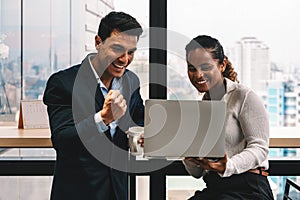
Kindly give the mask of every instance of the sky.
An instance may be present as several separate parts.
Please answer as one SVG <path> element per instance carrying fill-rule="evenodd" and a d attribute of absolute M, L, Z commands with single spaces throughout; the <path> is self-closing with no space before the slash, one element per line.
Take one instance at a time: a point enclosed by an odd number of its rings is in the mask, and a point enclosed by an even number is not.
<path fill-rule="evenodd" d="M 270 57 L 271 61 L 282 67 L 289 66 L 300 66 L 300 57 L 298 53 L 300 45 L 300 13 L 298 10 L 300 7 L 300 0 L 251 0 L 247 1 L 235 0 L 168 0 L 168 30 L 176 32 L 187 37 L 192 38 L 200 34 L 208 34 L 218 39 L 225 49 L 233 46 L 235 42 L 246 36 L 250 36 L 255 37 L 267 45 L 270 49 Z M 116 10 L 122 10 L 128 12 L 133 15 L 144 24 L 148 24 L 149 16 L 149 0 L 114 0 Z"/>

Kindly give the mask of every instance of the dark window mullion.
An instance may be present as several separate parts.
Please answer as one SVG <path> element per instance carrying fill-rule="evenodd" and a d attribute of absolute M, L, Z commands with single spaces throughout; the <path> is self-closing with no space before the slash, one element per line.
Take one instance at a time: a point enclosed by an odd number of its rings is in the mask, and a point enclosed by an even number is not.
<path fill-rule="evenodd" d="M 167 0 L 150 0 L 150 54 L 149 60 L 150 64 L 149 77 L 150 88 L 149 95 L 150 99 L 167 99 L 167 88 L 166 90 L 167 84 L 167 51 L 166 53 L 167 45 Z"/>
<path fill-rule="evenodd" d="M 24 88 L 23 80 L 24 82 L 23 73 L 23 53 L 24 49 L 23 34 L 23 29 L 24 21 L 23 19 L 24 15 L 23 17 L 24 11 L 23 12 L 24 7 L 23 4 L 23 0 L 21 0 L 21 25 L 20 30 L 21 28 L 20 33 L 21 31 L 20 35 L 21 39 L 20 37 L 21 42 L 20 47 L 21 51 L 20 52 L 20 72 L 21 80 L 20 85 L 21 95 L 21 99 L 22 101 L 24 97 L 23 92 L 24 94 L 24 90 L 23 86 Z"/>
<path fill-rule="evenodd" d="M 150 68 L 149 73 L 149 99 L 167 99 L 167 35 L 167 0 L 150 0 L 150 36 L 150 45 L 149 64 Z M 164 169 L 163 169 L 150 173 L 150 200 L 159 199 L 166 199 L 166 177 Z"/>

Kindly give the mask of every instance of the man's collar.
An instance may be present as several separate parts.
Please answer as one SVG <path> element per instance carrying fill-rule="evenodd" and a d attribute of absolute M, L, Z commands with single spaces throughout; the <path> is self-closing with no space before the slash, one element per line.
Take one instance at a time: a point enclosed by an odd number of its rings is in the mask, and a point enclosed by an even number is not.
<path fill-rule="evenodd" d="M 94 53 L 90 54 L 87 57 L 91 68 L 96 79 L 98 84 L 100 84 L 101 89 L 102 88 L 105 88 L 107 90 L 106 86 L 104 84 L 101 80 L 99 76 L 94 68 L 92 64 L 92 58 L 97 55 Z M 113 78 L 112 83 L 112 89 L 117 89 L 121 87 L 120 84 L 120 80 L 116 78 Z"/>
<path fill-rule="evenodd" d="M 92 64 L 92 58 L 97 54 L 91 53 L 93 54 L 89 54 L 87 57 L 91 68 L 96 79 L 99 84 L 100 82 L 100 87 L 102 82 L 103 85 L 102 81 L 101 81 L 99 76 L 94 68 Z"/>

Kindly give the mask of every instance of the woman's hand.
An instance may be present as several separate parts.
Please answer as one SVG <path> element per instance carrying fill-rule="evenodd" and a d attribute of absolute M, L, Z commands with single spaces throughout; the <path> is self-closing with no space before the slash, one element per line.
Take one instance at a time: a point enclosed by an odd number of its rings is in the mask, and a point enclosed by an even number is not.
<path fill-rule="evenodd" d="M 225 155 L 224 157 L 219 159 L 215 161 L 210 160 L 212 159 L 206 158 L 202 158 L 188 157 L 184 159 L 190 161 L 196 164 L 197 166 L 202 168 L 206 170 L 213 171 L 223 174 L 225 172 L 227 160 L 227 156 Z"/>

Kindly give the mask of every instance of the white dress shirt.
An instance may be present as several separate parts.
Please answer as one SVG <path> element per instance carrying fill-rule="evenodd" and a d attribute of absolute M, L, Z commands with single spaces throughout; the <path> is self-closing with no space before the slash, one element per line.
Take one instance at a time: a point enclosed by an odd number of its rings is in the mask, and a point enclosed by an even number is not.
<path fill-rule="evenodd" d="M 110 132 L 112 137 L 114 136 L 116 129 L 117 125 L 118 127 L 117 120 L 110 123 L 107 127 L 104 123 L 99 111 L 94 115 L 94 119 L 98 130 L 100 132 L 104 132 L 107 130 L 109 125 L 110 129 Z M 91 54 L 93 55 L 88 56 L 89 62 L 92 70 L 99 85 L 104 98 L 106 97 L 109 91 L 103 83 L 98 75 L 91 62 L 92 57 L 96 55 Z M 113 78 L 111 89 L 114 90 L 119 90 L 121 93 L 122 89 L 122 84 L 121 84 L 119 79 L 115 78 Z"/>

